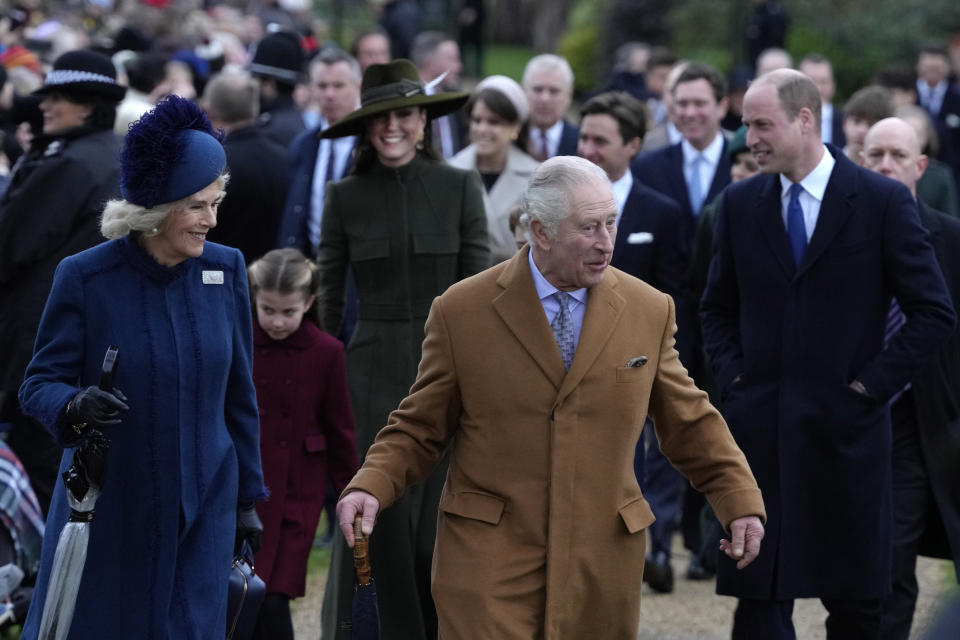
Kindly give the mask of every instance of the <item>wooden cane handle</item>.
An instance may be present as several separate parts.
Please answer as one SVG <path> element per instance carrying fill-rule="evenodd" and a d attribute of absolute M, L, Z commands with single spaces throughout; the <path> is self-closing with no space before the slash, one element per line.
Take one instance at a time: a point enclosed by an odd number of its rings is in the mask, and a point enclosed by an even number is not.
<path fill-rule="evenodd" d="M 355 541 L 353 551 L 354 564 L 357 575 L 357 580 L 360 585 L 365 586 L 369 584 L 371 580 L 371 570 L 369 558 L 368 540 L 363 535 L 361 527 L 361 523 L 362 519 L 361 515 L 357 515 L 354 522 L 354 529 Z"/>

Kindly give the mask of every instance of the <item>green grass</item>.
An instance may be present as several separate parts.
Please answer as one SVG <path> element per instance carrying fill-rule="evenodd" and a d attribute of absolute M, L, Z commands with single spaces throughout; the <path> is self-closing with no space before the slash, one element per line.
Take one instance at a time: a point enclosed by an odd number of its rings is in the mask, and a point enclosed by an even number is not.
<path fill-rule="evenodd" d="M 526 64 L 536 53 L 533 49 L 521 46 L 500 44 L 487 44 L 484 54 L 484 75 L 502 74 L 512 78 L 518 82 L 521 81 L 524 68 Z"/>

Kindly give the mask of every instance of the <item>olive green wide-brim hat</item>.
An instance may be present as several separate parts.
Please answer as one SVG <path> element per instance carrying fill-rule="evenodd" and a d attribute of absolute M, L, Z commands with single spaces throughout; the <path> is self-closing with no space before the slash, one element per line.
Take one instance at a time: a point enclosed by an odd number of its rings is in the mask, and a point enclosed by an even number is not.
<path fill-rule="evenodd" d="M 326 129 L 320 134 L 319 138 L 335 138 L 360 134 L 364 128 L 364 122 L 367 118 L 396 109 L 416 106 L 425 108 L 429 119 L 452 113 L 464 105 L 470 95 L 466 92 L 451 92 L 427 95 L 414 64 L 407 59 L 398 59 L 386 64 L 375 64 L 368 67 L 363 76 L 361 88 L 361 107 Z"/>

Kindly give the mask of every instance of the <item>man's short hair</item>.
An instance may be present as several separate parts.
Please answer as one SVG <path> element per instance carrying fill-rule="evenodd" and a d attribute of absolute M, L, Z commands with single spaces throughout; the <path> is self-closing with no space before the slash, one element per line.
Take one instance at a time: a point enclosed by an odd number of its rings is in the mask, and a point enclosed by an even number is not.
<path fill-rule="evenodd" d="M 885 88 L 877 85 L 871 85 L 860 89 L 852 95 L 844 106 L 844 118 L 854 118 L 868 122 L 870 126 L 883 119 L 893 116 L 894 106 L 889 93 Z"/>
<path fill-rule="evenodd" d="M 922 55 L 933 55 L 942 57 L 949 60 L 949 56 L 947 50 L 943 45 L 936 43 L 929 43 L 922 45 L 918 53 L 918 58 Z"/>
<path fill-rule="evenodd" d="M 430 57 L 435 53 L 437 49 L 442 43 L 453 40 L 450 36 L 438 31 L 424 31 L 417 35 L 413 41 L 410 52 L 410 59 L 418 69 L 422 69 L 427 63 Z"/>
<path fill-rule="evenodd" d="M 540 54 L 529 60 L 524 70 L 522 80 L 522 84 L 525 88 L 529 84 L 531 75 L 542 71 L 555 70 L 560 71 L 564 78 L 564 85 L 568 90 L 572 90 L 574 81 L 574 74 L 567 60 L 559 56 L 552 54 Z"/>
<path fill-rule="evenodd" d="M 798 68 L 803 66 L 804 63 L 815 64 L 826 64 L 830 65 L 832 70 L 832 64 L 828 58 L 821 54 L 816 52 L 812 52 L 804 56 L 799 63 Z"/>
<path fill-rule="evenodd" d="M 917 78 L 915 69 L 905 64 L 891 64 L 880 68 L 874 76 L 874 83 L 888 89 L 894 89 L 904 91 L 916 91 L 916 82 Z"/>
<path fill-rule="evenodd" d="M 606 173 L 597 165 L 583 158 L 575 156 L 556 156 L 547 160 L 536 169 L 528 184 L 520 202 L 523 212 L 520 218 L 520 223 L 530 241 L 530 225 L 533 220 L 539 220 L 549 238 L 555 238 L 562 222 L 573 213 L 571 209 L 574 191 L 577 187 L 598 184 L 610 184 Z"/>
<path fill-rule="evenodd" d="M 698 62 L 691 62 L 685 68 L 678 77 L 671 90 L 674 94 L 677 88 L 680 84 L 702 79 L 708 82 L 713 92 L 715 99 L 718 103 L 727 96 L 727 85 L 726 80 L 722 74 L 710 65 Z"/>
<path fill-rule="evenodd" d="M 760 83 L 769 82 L 776 87 L 781 107 L 790 121 L 795 120 L 803 108 L 809 109 L 814 117 L 818 130 L 821 125 L 821 98 L 817 87 L 809 77 L 797 71 L 780 69 L 770 72 L 761 77 Z"/>
<path fill-rule="evenodd" d="M 389 46 L 390 42 L 390 38 L 386 31 L 381 26 L 375 26 L 359 32 L 353 40 L 349 52 L 352 56 L 356 57 L 361 42 L 369 37 L 376 36 L 380 36 L 386 39 Z"/>
<path fill-rule="evenodd" d="M 661 46 L 656 46 L 651 49 L 650 57 L 648 63 L 648 70 L 649 70 L 655 67 L 672 67 L 677 63 L 678 59 L 667 47 Z"/>
<path fill-rule="evenodd" d="M 617 122 L 619 132 L 623 142 L 627 143 L 635 138 L 643 138 L 646 132 L 646 109 L 640 101 L 627 93 L 611 91 L 600 94 L 588 100 L 581 108 L 581 120 L 587 116 L 603 114 L 611 116 Z"/>
<path fill-rule="evenodd" d="M 630 67 L 634 53 L 638 51 L 645 51 L 649 54 L 651 50 L 650 45 L 644 42 L 634 41 L 623 43 L 618 47 L 614 55 L 614 60 L 613 71 L 630 71 Z"/>
<path fill-rule="evenodd" d="M 907 104 L 896 108 L 894 116 L 902 119 L 907 120 L 916 118 L 922 122 L 924 127 L 924 132 L 918 134 L 922 147 L 921 152 L 929 156 L 936 156 L 939 152 L 939 140 L 937 131 L 929 114 L 923 107 L 913 104 Z"/>
<path fill-rule="evenodd" d="M 227 125 L 241 124 L 255 120 L 259 112 L 259 87 L 249 72 L 237 69 L 227 69 L 213 76 L 204 89 L 202 101 L 205 107 L 213 113 L 216 119 Z"/>
<path fill-rule="evenodd" d="M 362 83 L 362 69 L 355 57 L 336 47 L 325 47 L 310 61 L 310 70 L 312 75 L 313 69 L 319 64 L 330 65 L 342 62 L 347 64 L 349 68 L 351 76 L 358 86 Z"/>

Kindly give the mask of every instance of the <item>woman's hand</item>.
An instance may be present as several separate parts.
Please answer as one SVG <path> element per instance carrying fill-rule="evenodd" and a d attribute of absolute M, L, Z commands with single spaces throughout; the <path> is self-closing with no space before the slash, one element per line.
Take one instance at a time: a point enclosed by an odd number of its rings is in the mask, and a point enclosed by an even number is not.
<path fill-rule="evenodd" d="M 255 553 L 261 548 L 263 526 L 253 505 L 249 505 L 251 506 L 238 508 L 235 546 L 234 555 L 238 553 L 243 541 L 246 540 L 252 552 Z"/>
<path fill-rule="evenodd" d="M 90 427 L 101 428 L 105 426 L 121 423 L 121 413 L 129 410 L 125 396 L 119 389 L 115 389 L 111 392 L 105 391 L 96 386 L 90 386 L 82 390 L 69 401 L 64 412 L 65 427 L 73 431 L 73 435 L 83 435 Z"/>

